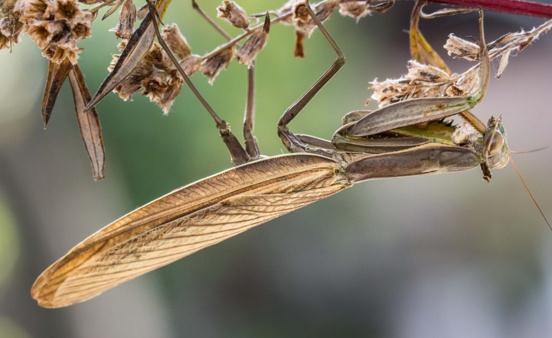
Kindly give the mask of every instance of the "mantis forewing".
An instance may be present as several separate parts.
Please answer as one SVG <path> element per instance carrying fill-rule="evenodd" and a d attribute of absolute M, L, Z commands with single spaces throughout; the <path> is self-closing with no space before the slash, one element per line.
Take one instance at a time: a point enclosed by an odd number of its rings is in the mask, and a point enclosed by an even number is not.
<path fill-rule="evenodd" d="M 309 154 L 298 154 L 281 156 L 249 163 L 212 176 L 172 192 L 124 216 L 83 241 L 44 272 L 33 285 L 32 295 L 43 307 L 61 307 L 84 301 L 123 282 L 160 267 L 275 218 L 333 194 L 349 186 L 349 182 L 339 172 L 337 163 L 329 159 Z"/>

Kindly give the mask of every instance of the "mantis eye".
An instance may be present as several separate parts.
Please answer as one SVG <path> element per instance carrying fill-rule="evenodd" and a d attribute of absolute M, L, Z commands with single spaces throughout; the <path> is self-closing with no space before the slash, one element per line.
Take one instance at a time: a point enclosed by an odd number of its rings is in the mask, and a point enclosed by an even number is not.
<path fill-rule="evenodd" d="M 494 132 L 491 133 L 490 137 L 486 146 L 486 151 L 484 155 L 488 159 L 488 163 L 490 167 L 497 169 L 503 168 L 508 164 L 510 157 L 510 152 L 506 141 L 504 128 L 500 122 L 495 127 Z"/>
<path fill-rule="evenodd" d="M 505 140 L 501 133 L 497 131 L 490 141 L 490 143 L 488 147 L 488 152 L 487 156 L 489 157 L 493 157 L 502 153 L 503 149 L 505 145 Z"/>
<path fill-rule="evenodd" d="M 510 152 L 505 137 L 505 133 L 500 116 L 490 118 L 488 124 L 483 140 L 484 144 L 483 152 L 482 154 L 488 167 L 494 169 L 499 169 L 504 167 L 508 164 L 510 157 Z"/>

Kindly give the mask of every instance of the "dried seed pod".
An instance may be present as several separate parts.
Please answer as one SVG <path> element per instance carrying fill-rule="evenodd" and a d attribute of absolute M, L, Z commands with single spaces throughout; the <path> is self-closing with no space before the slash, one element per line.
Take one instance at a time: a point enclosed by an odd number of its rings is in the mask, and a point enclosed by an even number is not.
<path fill-rule="evenodd" d="M 200 70 L 203 74 L 209 78 L 209 83 L 213 84 L 216 78 L 220 73 L 223 70 L 227 68 L 234 55 L 234 50 L 232 45 L 228 47 L 218 51 L 214 54 L 208 57 L 203 60 L 200 66 Z"/>
<path fill-rule="evenodd" d="M 250 67 L 253 63 L 257 56 L 266 45 L 270 28 L 270 17 L 266 14 L 264 25 L 256 29 L 244 43 L 242 46 L 237 49 L 236 54 L 237 58 L 240 63 Z"/>
<path fill-rule="evenodd" d="M 287 25 L 293 24 L 293 13 L 296 6 L 299 0 L 288 0 L 287 2 L 276 11 L 278 18 L 282 18 L 279 22 L 283 24 L 289 24 Z"/>
<path fill-rule="evenodd" d="M 316 27 L 316 24 L 310 15 L 305 4 L 303 3 L 297 3 L 294 9 L 294 15 L 293 19 L 297 31 L 301 31 L 309 38 Z M 312 7 L 313 11 L 318 19 L 322 22 L 326 21 L 337 7 L 339 4 L 339 0 L 323 0 Z"/>
<path fill-rule="evenodd" d="M 180 62 L 180 65 L 183 69 L 186 74 L 186 75 L 190 76 L 196 72 L 200 70 L 200 68 L 202 60 L 201 56 L 194 54 L 192 54 Z"/>
<path fill-rule="evenodd" d="M 129 39 L 133 33 L 135 21 L 136 21 L 137 11 L 135 6 L 133 0 L 125 0 L 122 6 L 119 18 L 119 21 L 117 25 L 113 30 L 118 38 L 125 39 Z"/>
<path fill-rule="evenodd" d="M 449 34 L 448 38 L 444 46 L 447 51 L 448 55 L 455 58 L 462 58 L 471 61 L 477 61 L 480 49 L 478 44 L 469 41 L 461 38 L 453 34 Z"/>
<path fill-rule="evenodd" d="M 304 58 L 305 55 L 304 50 L 304 45 L 305 35 L 304 33 L 300 31 L 296 31 L 295 47 L 294 51 L 294 55 L 295 57 Z"/>
<path fill-rule="evenodd" d="M 295 48 L 294 55 L 297 57 L 304 58 L 304 40 L 311 35 L 317 26 L 310 14 L 304 2 L 299 2 L 295 4 L 293 12 L 293 22 L 296 32 Z M 312 7 L 313 11 L 318 19 L 322 22 L 326 21 L 337 7 L 339 3 L 339 0 L 323 0 Z"/>
<path fill-rule="evenodd" d="M 390 9 L 394 4 L 396 0 L 376 0 L 370 1 L 362 0 L 356 1 L 346 0 L 342 0 L 339 5 L 339 11 L 341 15 L 351 17 L 357 20 L 357 22 L 362 18 L 373 13 L 383 13 Z"/>
<path fill-rule="evenodd" d="M 521 30 L 520 32 L 510 33 L 506 34 L 489 44 L 489 54 L 491 59 L 500 58 L 499 65 L 496 76 L 499 78 L 507 66 L 509 61 L 509 57 L 514 53 L 518 53 L 522 51 L 540 37 L 541 35 L 546 33 L 552 29 L 552 20 L 548 20 L 539 26 L 528 31 Z"/>
<path fill-rule="evenodd" d="M 8 16 L 0 19 L 0 50 L 6 48 L 10 48 L 19 41 L 19 35 L 23 29 L 23 25 L 16 16 Z"/>
<path fill-rule="evenodd" d="M 499 77 L 507 67 L 511 55 L 522 51 L 539 38 L 542 34 L 546 33 L 552 29 L 552 20 L 548 20 L 539 26 L 528 31 L 522 30 L 518 32 L 508 33 L 500 37 L 496 40 L 488 44 L 489 56 L 491 60 L 499 58 L 499 64 L 496 76 Z M 478 59 L 480 49 L 478 45 L 474 43 L 460 38 L 451 33 L 444 47 L 450 56 L 462 58 L 467 60 L 474 61 Z M 468 83 L 471 79 L 464 79 Z"/>
<path fill-rule="evenodd" d="M 133 94 L 138 92 L 147 97 L 161 108 L 165 114 L 168 113 L 175 99 L 180 92 L 183 83 L 183 79 L 168 56 L 158 43 L 153 43 L 150 48 L 129 75 L 122 82 L 117 85 L 113 91 L 122 99 L 126 101 L 132 98 Z M 187 75 L 191 75 L 199 69 L 201 60 L 199 56 L 191 54 L 191 50 L 185 39 L 176 25 L 172 24 L 166 26 L 162 34 L 164 39 L 167 43 Z M 111 73 L 120 56 L 115 54 L 108 69 Z M 123 40 L 118 47 L 121 51 L 125 49 L 127 41 Z"/>
<path fill-rule="evenodd" d="M 247 15 L 245 11 L 237 4 L 233 1 L 229 0 L 224 0 L 222 4 L 217 7 L 217 13 L 218 17 L 226 20 L 231 23 L 234 27 L 244 29 L 249 26 L 249 20 Z"/>
<path fill-rule="evenodd" d="M 172 24 L 164 27 L 162 34 L 163 38 L 170 48 L 173 53 L 180 59 L 184 59 L 191 55 L 191 48 L 183 35 L 176 24 Z"/>
<path fill-rule="evenodd" d="M 339 13 L 343 16 L 347 16 L 353 18 L 357 20 L 357 22 L 362 18 L 372 13 L 366 0 L 361 1 L 344 1 L 339 4 Z"/>
<path fill-rule="evenodd" d="M 35 42 L 43 51 L 43 55 L 54 63 L 61 63 L 67 58 L 72 64 L 76 64 L 80 50 L 77 46 L 78 41 L 89 36 L 91 31 L 91 24 L 94 17 L 93 13 L 87 10 L 81 10 L 76 0 L 21 0 L 16 3 L 14 11 L 19 15 L 21 21 L 24 25 L 23 28 Z"/>
<path fill-rule="evenodd" d="M 450 74 L 432 65 L 425 65 L 411 59 L 408 64 L 408 73 L 399 79 L 388 79 L 384 81 L 377 81 L 377 79 L 370 83 L 373 93 L 371 98 L 377 102 L 381 108 L 382 106 L 412 98 L 455 96 L 459 96 L 468 95 L 477 84 L 478 78 L 477 73 L 471 69 L 462 74 Z"/>

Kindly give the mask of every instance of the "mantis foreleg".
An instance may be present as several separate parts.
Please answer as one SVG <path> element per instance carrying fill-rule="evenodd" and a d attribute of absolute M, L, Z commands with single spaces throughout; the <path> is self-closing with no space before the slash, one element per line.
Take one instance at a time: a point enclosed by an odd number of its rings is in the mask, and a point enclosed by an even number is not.
<path fill-rule="evenodd" d="M 455 97 L 423 98 L 408 100 L 389 105 L 374 111 L 368 113 L 359 120 L 341 128 L 337 133 L 345 137 L 349 136 L 354 137 L 369 136 L 393 129 L 440 119 L 458 114 L 468 110 L 472 108 L 481 101 L 486 93 L 490 75 L 490 61 L 484 37 L 483 20 L 483 14 L 480 10 L 480 58 L 481 66 L 479 69 L 479 84 L 475 91 L 469 96 Z"/>

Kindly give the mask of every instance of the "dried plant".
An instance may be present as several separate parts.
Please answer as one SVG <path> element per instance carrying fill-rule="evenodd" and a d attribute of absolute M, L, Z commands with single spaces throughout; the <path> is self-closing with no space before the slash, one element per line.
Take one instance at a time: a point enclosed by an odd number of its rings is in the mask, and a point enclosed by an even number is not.
<path fill-rule="evenodd" d="M 60 64 L 67 60 L 72 64 L 76 64 L 80 50 L 77 46 L 77 42 L 91 35 L 91 26 L 94 16 L 92 12 L 88 10 L 82 10 L 79 6 L 76 0 L 21 0 L 16 3 L 14 10 L 19 20 L 23 25 L 23 29 L 36 43 L 42 51 L 44 57 L 55 63 Z"/>
<path fill-rule="evenodd" d="M 161 108 L 164 113 L 168 113 L 184 82 L 190 84 L 187 77 L 195 73 L 203 73 L 211 84 L 234 59 L 250 69 L 267 43 L 271 25 L 280 24 L 291 25 L 295 32 L 295 56 L 305 57 L 304 41 L 311 36 L 317 26 L 307 9 L 304 0 L 291 0 L 279 8 L 267 11 L 264 22 L 259 23 L 256 15 L 251 16 L 234 1 L 224 0 L 216 10 L 219 17 L 231 25 L 245 31 L 233 39 L 192 1 L 192 6 L 229 41 L 202 55 L 193 54 L 192 49 L 175 24 L 165 26 L 156 42 L 158 25 L 169 6 L 170 0 L 147 0 L 147 4 L 137 9 L 134 0 L 0 0 L 0 49 L 10 49 L 18 42 L 21 32 L 29 35 L 48 60 L 48 73 L 41 109 L 44 125 L 48 123 L 62 85 L 68 77 L 72 85 L 79 125 L 86 148 L 91 159 L 95 179 L 103 177 L 103 144 L 98 116 L 94 107 L 109 93 L 114 92 L 123 100 L 129 100 L 137 93 L 147 97 Z M 444 95 L 460 95 L 475 85 L 470 81 L 473 69 L 463 74 L 451 74 L 435 65 L 426 65 L 414 61 L 409 64 L 409 72 L 403 79 L 374 82 L 374 97 L 381 105 L 411 97 L 432 95 L 438 92 Z M 112 30 L 119 39 L 119 54 L 113 56 L 108 75 L 95 95 L 90 95 L 78 63 L 79 56 L 83 51 L 78 45 L 80 41 L 91 36 L 93 22 L 99 17 L 105 18 L 119 11 L 119 22 Z M 311 6 L 319 22 L 327 21 L 334 12 L 358 20 L 373 13 L 382 13 L 391 8 L 395 0 L 321 0 Z M 504 70 L 512 53 L 521 51 L 541 34 L 550 29 L 550 22 L 534 30 L 506 35 L 490 45 L 492 58 L 500 58 L 499 75 Z M 500 10 L 524 12 L 544 16 L 552 17 L 552 6 L 520 1 L 499 6 L 491 0 L 475 0 L 463 5 Z M 471 59 L 478 53 L 478 46 L 452 35 L 446 47 L 453 56 Z M 422 51 L 425 41 L 420 32 L 414 37 Z M 438 2 L 449 2 L 457 4 L 459 0 L 427 0 Z"/>
<path fill-rule="evenodd" d="M 497 71 L 497 78 L 501 75 L 509 63 L 510 56 L 514 55 L 521 52 L 538 39 L 541 35 L 546 33 L 552 29 L 552 20 L 548 20 L 543 24 L 528 31 L 522 30 L 518 32 L 509 33 L 502 36 L 489 44 L 489 54 L 492 59 L 499 59 L 499 67 Z M 444 47 L 450 56 L 457 58 L 461 58 L 472 61 L 476 59 L 476 57 L 479 52 L 479 46 L 469 41 L 460 38 L 451 33 Z"/>
<path fill-rule="evenodd" d="M 176 68 L 168 56 L 162 49 L 158 43 L 154 43 L 132 72 L 120 83 L 115 87 L 114 91 L 123 100 L 128 100 L 137 92 L 146 96 L 160 107 L 164 113 L 168 113 L 174 101 L 178 95 L 182 87 L 183 81 Z M 168 25 L 163 30 L 162 34 L 164 38 L 188 75 L 191 75 L 199 69 L 200 58 L 196 55 L 192 55 L 191 50 L 187 42 L 176 25 Z M 119 59 L 120 55 L 115 55 L 109 68 L 110 72 L 114 70 L 115 65 Z M 127 43 L 127 39 L 120 43 L 119 49 L 123 50 Z"/>
<path fill-rule="evenodd" d="M 222 4 L 217 8 L 217 13 L 218 17 L 226 20 L 230 23 L 237 28 L 246 29 L 249 25 L 249 20 L 248 16 L 244 10 L 237 4 L 233 1 L 228 0 L 224 0 Z"/>
<path fill-rule="evenodd" d="M 411 59 L 407 65 L 408 73 L 397 79 L 388 79 L 384 81 L 375 80 L 370 84 L 373 91 L 372 99 L 377 102 L 380 107 L 400 101 L 412 98 L 436 96 L 459 96 L 468 95 L 477 85 L 477 75 L 479 68 L 479 63 L 461 74 L 450 73 L 436 66 L 423 64 Z M 492 60 L 499 59 L 499 65 L 496 76 L 500 76 L 504 71 L 512 54 L 521 52 L 526 48 L 542 34 L 548 32 L 552 27 L 552 19 L 527 32 L 523 30 L 519 32 L 508 33 L 488 44 L 489 52 L 489 58 Z M 480 50 L 478 44 L 461 38 L 451 33 L 444 47 L 450 56 L 462 58 L 471 61 L 477 61 Z"/>

